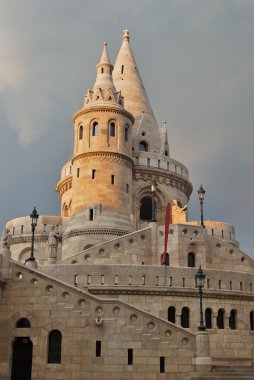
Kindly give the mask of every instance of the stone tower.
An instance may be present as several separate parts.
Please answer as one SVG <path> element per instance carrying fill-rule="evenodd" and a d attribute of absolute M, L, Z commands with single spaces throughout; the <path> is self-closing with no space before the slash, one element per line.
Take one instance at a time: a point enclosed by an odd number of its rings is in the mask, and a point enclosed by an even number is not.
<path fill-rule="evenodd" d="M 62 177 L 56 188 L 60 195 L 62 204 L 62 216 L 69 216 L 70 220 L 64 235 L 63 252 L 68 249 L 69 244 L 78 237 L 80 250 L 91 243 L 104 241 L 106 235 L 110 238 L 120 236 L 129 232 L 133 231 L 132 212 L 132 166 L 133 168 L 131 139 L 134 117 L 123 107 L 121 93 L 116 91 L 112 78 L 112 71 L 113 67 L 110 62 L 107 50 L 107 46 L 105 42 L 101 57 L 97 66 L 97 77 L 93 88 L 85 95 L 83 108 L 76 112 L 73 118 L 75 128 L 74 143 L 74 155 L 72 161 L 65 166 L 62 172 Z M 80 240 L 84 246 L 80 246 Z"/>

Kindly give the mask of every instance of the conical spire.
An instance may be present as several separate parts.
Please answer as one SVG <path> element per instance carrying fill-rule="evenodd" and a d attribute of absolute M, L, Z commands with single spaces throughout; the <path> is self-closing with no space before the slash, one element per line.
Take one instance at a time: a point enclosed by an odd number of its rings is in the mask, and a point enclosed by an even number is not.
<path fill-rule="evenodd" d="M 100 88 L 102 90 L 108 90 L 109 88 L 115 91 L 115 87 L 112 78 L 112 74 L 113 66 L 110 62 L 110 61 L 107 49 L 107 44 L 105 41 L 103 48 L 102 54 L 99 62 L 96 66 L 97 70 L 97 76 L 96 81 L 93 87 L 93 90 Z"/>
<path fill-rule="evenodd" d="M 113 79 L 117 91 L 120 91 L 123 98 L 123 104 L 126 110 L 130 112 L 135 118 L 135 122 L 133 128 L 133 133 L 132 137 L 134 150 L 138 150 L 140 141 L 145 140 L 142 136 L 146 135 L 146 142 L 149 148 L 149 151 L 160 153 L 161 147 L 159 132 L 158 126 L 151 107 L 140 75 L 131 48 L 129 41 L 129 34 L 128 30 L 123 30 L 123 42 L 116 60 L 113 72 Z"/>
<path fill-rule="evenodd" d="M 142 112 L 151 115 L 154 119 L 154 115 L 152 110 L 141 78 L 131 48 L 129 41 L 129 31 L 124 29 L 123 34 L 123 42 L 116 60 L 113 72 L 113 78 L 117 91 L 121 91 L 121 94 L 124 98 L 124 107 L 131 113 L 136 117 L 141 116 Z"/>
<path fill-rule="evenodd" d="M 102 54 L 99 62 L 98 65 L 108 64 L 108 65 L 112 66 L 110 62 L 110 61 L 107 49 L 107 42 L 104 42 L 104 44 Z"/>

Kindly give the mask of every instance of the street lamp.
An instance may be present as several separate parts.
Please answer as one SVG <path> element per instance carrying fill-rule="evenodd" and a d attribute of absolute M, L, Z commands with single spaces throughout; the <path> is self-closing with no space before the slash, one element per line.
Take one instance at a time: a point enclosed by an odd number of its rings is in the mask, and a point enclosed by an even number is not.
<path fill-rule="evenodd" d="M 205 227 L 203 219 L 203 203 L 205 195 L 205 190 L 204 190 L 202 185 L 201 185 L 198 191 L 198 197 L 200 201 L 201 215 L 201 225 L 204 229 Z"/>
<path fill-rule="evenodd" d="M 205 324 L 204 326 L 203 311 L 203 291 L 205 278 L 206 276 L 203 271 L 200 264 L 198 271 L 195 276 L 196 282 L 196 286 L 197 286 L 199 290 L 200 304 L 200 323 L 198 327 L 198 330 L 201 331 L 205 331 L 206 329 Z"/>
<path fill-rule="evenodd" d="M 35 206 L 31 214 L 30 215 L 31 220 L 32 234 L 32 241 L 30 257 L 25 261 L 35 261 L 34 252 L 34 241 L 35 229 L 37 225 L 37 221 L 39 217 L 39 214 L 38 214 L 36 209 Z"/>
<path fill-rule="evenodd" d="M 156 222 L 155 209 L 155 194 L 157 190 L 157 183 L 154 181 L 153 180 L 151 184 L 152 200 L 152 217 L 151 222 Z"/>

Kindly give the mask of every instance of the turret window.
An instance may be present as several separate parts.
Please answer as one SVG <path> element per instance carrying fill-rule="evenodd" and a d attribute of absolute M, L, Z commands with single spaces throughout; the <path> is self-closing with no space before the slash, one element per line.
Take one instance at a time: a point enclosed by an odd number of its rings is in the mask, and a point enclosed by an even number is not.
<path fill-rule="evenodd" d="M 77 178 L 79 178 L 80 174 L 80 168 L 77 168 Z"/>
<path fill-rule="evenodd" d="M 111 175 L 111 184 L 114 185 L 115 183 L 115 175 Z"/>
<path fill-rule="evenodd" d="M 121 68 L 121 74 L 125 73 L 124 72 L 124 65 L 122 65 Z"/>
<path fill-rule="evenodd" d="M 129 128 L 127 127 L 125 127 L 125 141 L 128 142 L 129 138 Z"/>
<path fill-rule="evenodd" d="M 96 177 L 96 170 L 94 169 L 92 169 L 92 179 L 95 179 Z"/>
<path fill-rule="evenodd" d="M 139 151 L 148 151 L 148 145 L 145 141 L 141 141 L 139 144 Z"/>
<path fill-rule="evenodd" d="M 104 71 L 104 68 L 101 68 L 101 72 L 103 75 Z"/>
<path fill-rule="evenodd" d="M 111 137 L 115 137 L 116 133 L 116 127 L 114 122 L 111 122 L 110 125 L 110 135 Z"/>
<path fill-rule="evenodd" d="M 82 140 L 83 138 L 83 128 L 82 124 L 79 128 L 79 140 Z"/>
<path fill-rule="evenodd" d="M 97 122 L 95 122 L 93 123 L 92 132 L 93 137 L 94 136 L 98 136 L 98 129 L 99 127 Z"/>

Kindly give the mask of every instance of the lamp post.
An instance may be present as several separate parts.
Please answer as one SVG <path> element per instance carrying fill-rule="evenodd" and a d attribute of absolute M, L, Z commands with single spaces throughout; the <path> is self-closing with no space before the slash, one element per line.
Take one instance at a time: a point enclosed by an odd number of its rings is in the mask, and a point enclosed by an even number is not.
<path fill-rule="evenodd" d="M 155 194 L 157 190 L 157 183 L 154 181 L 153 180 L 151 184 L 152 198 L 152 217 L 151 222 L 156 222 L 155 207 Z"/>
<path fill-rule="evenodd" d="M 205 227 L 203 219 L 203 205 L 205 194 L 205 190 L 204 190 L 202 185 L 201 185 L 198 191 L 198 197 L 200 202 L 201 214 L 201 225 L 204 229 Z"/>
<path fill-rule="evenodd" d="M 203 291 L 205 278 L 206 276 L 203 271 L 200 264 L 200 266 L 197 273 L 196 272 L 195 278 L 197 283 L 196 287 L 197 286 L 199 290 L 200 304 L 200 323 L 198 327 L 198 330 L 201 331 L 205 331 L 206 329 L 205 324 L 204 326 L 203 309 Z"/>
<path fill-rule="evenodd" d="M 35 229 L 37 225 L 37 221 L 39 217 L 39 214 L 38 214 L 36 209 L 35 206 L 31 214 L 30 215 L 31 220 L 32 234 L 32 241 L 30 257 L 25 261 L 35 261 L 34 252 L 34 241 Z"/>

